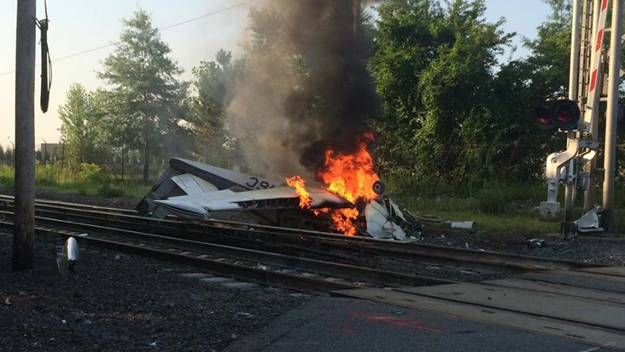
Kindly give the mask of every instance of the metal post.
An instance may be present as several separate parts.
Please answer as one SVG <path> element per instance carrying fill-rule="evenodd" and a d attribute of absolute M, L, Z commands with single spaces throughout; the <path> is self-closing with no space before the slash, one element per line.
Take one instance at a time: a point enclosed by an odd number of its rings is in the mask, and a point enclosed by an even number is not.
<path fill-rule="evenodd" d="M 7 138 L 11 144 L 12 146 L 11 153 L 11 157 L 9 161 L 10 165 L 13 167 L 15 164 L 15 146 L 14 142 L 9 139 L 11 138 L 7 136 Z"/>
<path fill-rule="evenodd" d="M 62 149 L 61 164 L 61 168 L 63 169 L 65 165 L 64 163 L 65 159 L 65 141 L 66 140 L 62 139 Z"/>
<path fill-rule="evenodd" d="M 585 170 L 589 173 L 588 188 L 585 194 L 583 212 L 587 212 L 591 210 L 595 207 L 596 199 L 595 192 L 597 167 L 596 169 L 597 160 L 596 156 L 585 166 Z M 585 120 L 589 125 L 588 131 L 591 133 L 592 139 L 597 140 L 599 135 L 599 110 L 600 94 L 596 94 L 593 102 L 588 101 L 587 104 L 593 107 Z M 597 26 L 599 25 L 602 2 L 600 1 L 593 1 L 592 6 L 592 33 L 593 37 L 590 41 L 589 45 L 593 45 L 597 33 Z M 603 87 L 603 74 L 597 74 L 597 87 Z M 603 73 L 605 69 L 603 63 L 600 63 L 598 67 L 598 72 Z M 597 58 L 600 62 L 603 61 L 601 57 Z"/>
<path fill-rule="evenodd" d="M 584 171 L 588 172 L 589 176 L 588 181 L 588 187 L 584 195 L 584 199 L 583 212 L 585 213 L 595 208 L 596 203 L 596 199 L 597 169 L 597 155 L 591 159 L 585 167 Z M 599 135 L 599 109 L 593 109 L 592 112 L 590 132 L 593 140 L 597 140 Z M 599 87 L 603 85 L 603 75 L 599 75 L 597 79 Z M 599 72 L 604 72 L 604 64 L 600 65 Z M 598 100 L 595 106 L 599 106 Z"/>
<path fill-rule="evenodd" d="M 44 142 L 44 153 L 42 154 L 43 162 L 44 167 L 47 163 L 47 142 L 46 140 L 42 138 L 42 139 Z"/>
<path fill-rule="evenodd" d="M 565 187 L 564 202 L 565 204 L 564 221 L 562 225 L 562 234 L 565 239 L 571 239 L 575 237 L 575 228 L 573 223 L 574 219 L 573 209 L 574 201 L 574 195 L 575 185 L 570 183 L 565 183 Z M 569 178 L 568 175 L 575 175 L 575 164 L 574 160 L 568 162 L 566 174 L 567 174 L 567 182 Z"/>
<path fill-rule="evenodd" d="M 568 94 L 569 100 L 575 101 L 579 100 L 578 95 L 579 66 L 580 60 L 580 35 L 581 29 L 580 2 L 582 0 L 573 0 L 572 23 L 571 45 L 570 64 L 569 85 Z"/>
<path fill-rule="evenodd" d="M 124 157 L 125 153 L 124 146 L 122 146 L 121 153 L 121 176 L 122 182 L 124 179 Z"/>
<path fill-rule="evenodd" d="M 34 196 L 35 187 L 34 118 L 35 63 L 36 49 L 36 0 L 17 0 L 16 59 L 15 104 L 15 135 L 16 147 L 14 152 L 15 156 L 15 193 L 13 254 L 12 267 L 14 271 L 29 269 L 34 265 Z"/>
<path fill-rule="evenodd" d="M 618 106 L 620 75 L 621 47 L 623 0 L 613 0 L 610 50 L 608 100 L 606 116 L 606 123 L 604 161 L 605 177 L 603 185 L 603 226 L 606 231 L 611 232 L 615 231 L 614 216 L 614 189 L 615 175 L 616 153 L 616 132 L 618 112 Z"/>
<path fill-rule="evenodd" d="M 580 14 L 580 0 L 573 0 L 571 45 L 568 98 L 574 101 L 578 100 L 579 61 L 581 17 Z M 571 238 L 575 236 L 573 222 L 574 218 L 573 209 L 575 198 L 575 184 L 570 184 L 571 177 L 577 174 L 575 160 L 571 160 L 568 164 L 567 169 L 567 183 L 565 184 L 564 207 L 564 223 L 562 229 L 565 238 Z M 569 140 L 577 137 L 575 131 L 570 131 L 567 135 L 567 146 Z"/>

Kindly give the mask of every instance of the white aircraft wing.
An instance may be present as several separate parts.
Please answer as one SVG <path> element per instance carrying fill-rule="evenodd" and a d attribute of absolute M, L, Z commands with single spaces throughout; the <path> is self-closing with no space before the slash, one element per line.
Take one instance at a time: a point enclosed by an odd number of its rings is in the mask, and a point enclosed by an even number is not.
<path fill-rule="evenodd" d="M 218 190 L 218 188 L 212 184 L 198 177 L 191 174 L 183 174 L 174 176 L 170 179 L 187 194 L 196 194 L 200 193 L 213 192 Z"/>
<path fill-rule="evenodd" d="M 205 193 L 173 197 L 166 200 L 154 200 L 158 205 L 177 215 L 188 218 L 207 218 L 210 212 L 240 210 L 259 210 L 266 209 L 297 208 L 299 203 L 299 196 L 292 187 L 285 186 L 267 189 L 239 192 L 234 192 L 230 190 L 224 190 Z M 311 208 L 352 208 L 353 204 L 338 196 L 320 188 L 310 190 Z"/>

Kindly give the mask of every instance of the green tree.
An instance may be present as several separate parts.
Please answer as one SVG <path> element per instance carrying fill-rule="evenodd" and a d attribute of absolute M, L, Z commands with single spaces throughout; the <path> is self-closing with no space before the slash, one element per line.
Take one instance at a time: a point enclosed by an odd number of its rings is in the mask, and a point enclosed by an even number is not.
<path fill-rule="evenodd" d="M 504 116 L 509 122 L 507 131 L 509 140 L 514 142 L 508 146 L 508 161 L 503 173 L 504 177 L 510 175 L 518 180 L 533 181 L 542 179 L 545 158 L 548 154 L 564 146 L 565 135 L 554 131 L 538 131 L 529 120 L 533 113 L 533 107 L 545 99 L 563 97 L 568 94 L 568 82 L 570 59 L 571 0 L 543 0 L 553 9 L 548 19 L 538 27 L 537 37 L 532 40 L 524 39 L 524 45 L 531 53 L 525 60 L 517 60 L 506 64 L 498 74 L 495 92 L 496 102 L 494 108 L 499 116 Z"/>
<path fill-rule="evenodd" d="M 137 120 L 127 118 L 131 113 L 131 107 L 128 106 L 129 102 L 123 97 L 119 90 L 108 91 L 101 89 L 97 89 L 93 94 L 93 99 L 96 103 L 97 113 L 101 118 L 101 132 L 98 136 L 97 143 L 108 147 L 109 155 L 111 161 L 120 161 L 122 168 L 122 179 L 124 178 L 124 174 L 127 157 L 127 153 L 132 150 L 141 148 L 140 139 L 136 137 L 140 130 Z"/>
<path fill-rule="evenodd" d="M 180 82 L 177 78 L 183 71 L 168 55 L 171 51 L 168 45 L 162 41 L 158 29 L 153 26 L 149 15 L 144 10 L 138 10 L 131 19 L 122 21 L 124 28 L 114 54 L 107 57 L 104 62 L 104 71 L 98 75 L 112 87 L 113 101 L 110 119 L 124 126 L 121 137 L 125 139 L 117 145 L 140 145 L 143 155 L 143 180 L 146 185 L 149 181 L 152 152 L 170 153 L 177 142 L 175 134 L 182 131 L 178 123 L 184 116 L 184 102 L 187 92 L 187 84 Z"/>
<path fill-rule="evenodd" d="M 216 55 L 215 61 L 207 62 L 201 62 L 199 66 L 193 69 L 195 80 L 193 84 L 196 94 L 190 101 L 191 109 L 188 122 L 196 143 L 197 156 L 205 162 L 227 167 L 229 159 L 228 154 L 231 150 L 227 146 L 230 139 L 226 124 L 226 109 L 232 99 L 235 87 L 245 69 L 244 60 L 233 60 L 231 52 L 220 50 Z"/>
<path fill-rule="evenodd" d="M 97 144 L 98 138 L 102 128 L 100 124 L 101 120 L 98 111 L 97 102 L 94 98 L 94 94 L 87 91 L 81 84 L 73 84 L 68 91 L 65 104 L 61 105 L 58 110 L 59 116 L 61 120 L 61 137 L 65 142 L 65 157 L 71 165 L 77 166 L 83 162 L 96 163 L 100 163 L 104 161 L 102 148 Z"/>
<path fill-rule="evenodd" d="M 391 0 L 379 6 L 378 33 L 376 39 L 376 48 L 371 67 L 385 105 L 385 116 L 376 123 L 382 137 L 379 157 L 387 168 L 402 169 L 422 179 L 435 182 L 456 183 L 469 179 L 475 174 L 480 180 L 494 177 L 491 160 L 497 149 L 490 144 L 501 119 L 492 113 L 492 95 L 497 59 L 514 34 L 505 34 L 501 28 L 503 21 L 488 23 L 484 18 L 485 6 L 483 1 L 454 0 L 444 8 L 436 0 Z"/>
<path fill-rule="evenodd" d="M 552 8 L 552 13 L 546 21 L 538 27 L 537 39 L 531 40 L 524 39 L 524 45 L 532 52 L 526 61 L 529 68 L 528 72 L 531 76 L 531 89 L 545 96 L 544 98 L 564 95 L 568 89 L 568 81 L 570 62 L 571 28 L 571 0 L 545 0 Z"/>
<path fill-rule="evenodd" d="M 385 113 L 383 117 L 375 122 L 379 134 L 377 160 L 384 170 L 402 171 L 412 175 L 415 171 L 415 160 L 412 147 L 416 131 L 422 127 L 425 117 L 421 94 L 419 90 L 419 81 L 421 74 L 435 57 L 438 41 L 431 29 L 444 18 L 444 13 L 438 2 L 427 0 L 409 2 L 404 0 L 391 0 L 378 7 L 379 16 L 375 40 L 374 55 L 370 62 L 371 71 L 376 80 L 377 90 L 383 101 Z"/>

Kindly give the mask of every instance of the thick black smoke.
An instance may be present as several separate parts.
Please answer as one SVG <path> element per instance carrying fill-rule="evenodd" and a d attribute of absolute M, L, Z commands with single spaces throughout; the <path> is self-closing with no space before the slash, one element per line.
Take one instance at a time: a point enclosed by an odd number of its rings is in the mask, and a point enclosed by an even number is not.
<path fill-rule="evenodd" d="M 361 136 L 369 130 L 366 120 L 381 111 L 380 102 L 375 92 L 374 82 L 367 69 L 366 65 L 372 49 L 372 41 L 362 29 L 360 1 L 352 0 L 270 0 L 265 25 L 274 26 L 270 34 L 274 36 L 259 43 L 258 39 L 248 53 L 250 75 L 244 79 L 229 112 L 233 117 L 231 122 L 236 135 L 243 145 L 251 144 L 245 150 L 248 161 L 265 171 L 274 171 L 279 174 L 297 173 L 301 167 L 292 164 L 296 162 L 312 173 L 323 163 L 325 150 L 330 147 L 336 151 L 348 154 L 355 151 Z"/>

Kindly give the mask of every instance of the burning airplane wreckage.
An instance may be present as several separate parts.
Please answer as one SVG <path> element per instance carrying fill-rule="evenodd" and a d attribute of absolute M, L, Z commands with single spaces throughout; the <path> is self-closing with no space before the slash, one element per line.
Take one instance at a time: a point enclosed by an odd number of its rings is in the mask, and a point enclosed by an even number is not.
<path fill-rule="evenodd" d="M 415 217 L 400 207 L 384 194 L 384 185 L 373 173 L 367 182 L 363 182 L 365 173 L 361 171 L 346 178 L 342 177 L 333 180 L 325 186 L 315 186 L 307 187 L 303 178 L 295 176 L 282 181 L 276 181 L 183 159 L 170 159 L 168 167 L 151 190 L 136 207 L 139 213 L 145 216 L 163 218 L 170 214 L 186 219 L 207 220 L 216 212 L 238 211 L 260 224 L 300 228 L 323 231 L 335 231 L 348 235 L 362 235 L 380 239 L 392 239 L 404 241 L 419 237 L 422 229 L 421 225 Z"/>
<path fill-rule="evenodd" d="M 367 121 L 373 116 L 379 116 L 382 106 L 367 66 L 372 50 L 373 41 L 362 28 L 362 4 L 369 4 L 373 0 L 268 0 L 263 14 L 272 20 L 276 30 L 255 44 L 263 49 L 247 51 L 248 70 L 238 82 L 224 114 L 229 134 L 236 140 L 248 167 L 270 175 L 306 175 L 271 180 L 182 159 L 170 159 L 170 165 L 153 188 L 137 207 L 141 214 L 162 217 L 170 214 L 193 219 L 208 219 L 221 211 L 237 211 L 256 218 L 259 223 L 281 226 L 339 232 L 348 235 L 363 235 L 381 239 L 407 240 L 420 235 L 421 225 L 417 219 L 395 204 L 384 192 L 384 186 L 374 169 L 373 160 L 369 152 L 375 138 Z"/>

